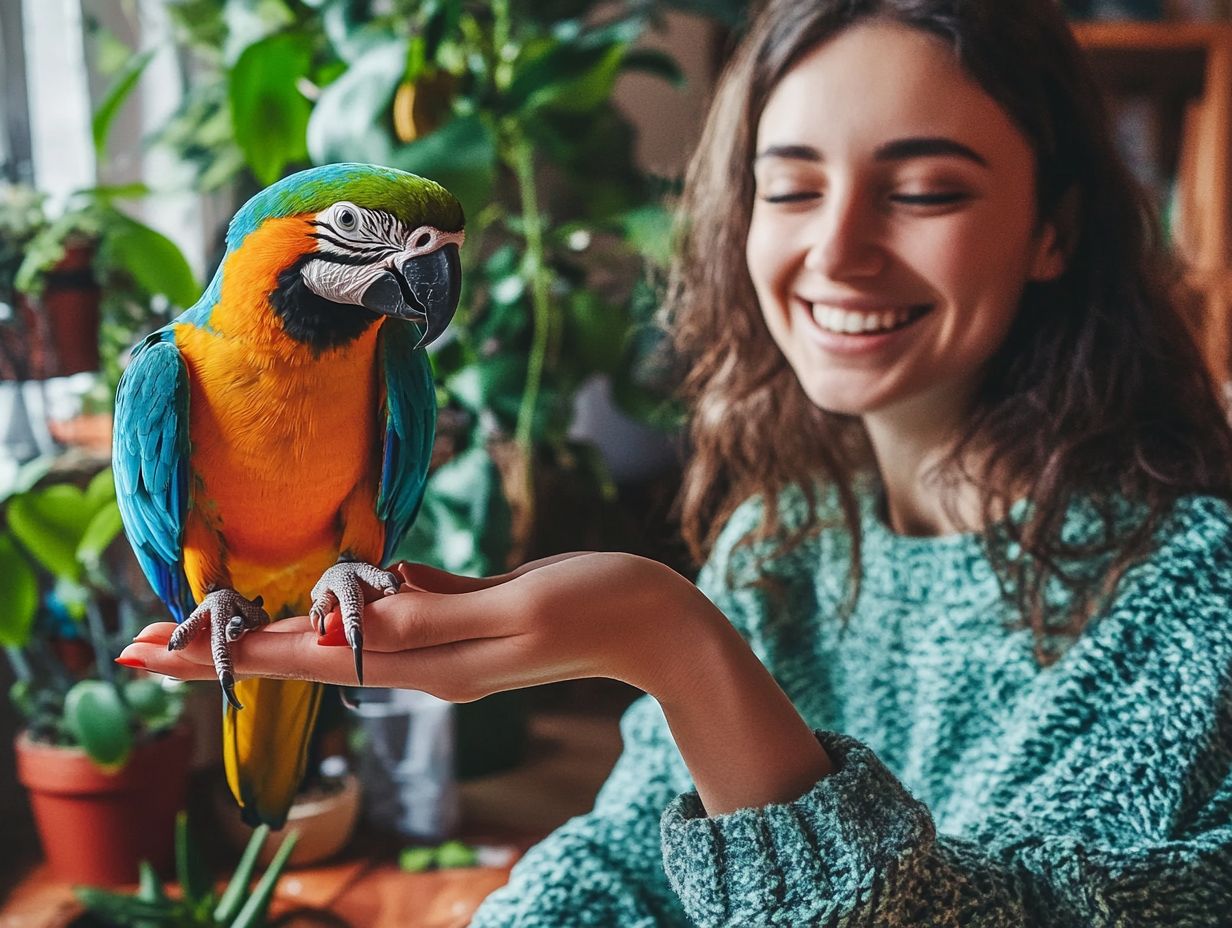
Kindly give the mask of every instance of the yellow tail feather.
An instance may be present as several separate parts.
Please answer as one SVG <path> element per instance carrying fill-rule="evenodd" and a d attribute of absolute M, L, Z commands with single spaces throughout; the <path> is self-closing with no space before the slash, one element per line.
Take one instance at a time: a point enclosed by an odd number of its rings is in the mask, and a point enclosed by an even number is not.
<path fill-rule="evenodd" d="M 250 825 L 267 824 L 276 829 L 282 827 L 305 772 L 308 744 L 318 714 L 323 688 L 320 684 L 296 680 L 252 679 L 238 681 L 235 693 L 244 707 L 241 711 L 225 705 L 223 751 L 228 785 L 240 806 L 244 820 Z"/>

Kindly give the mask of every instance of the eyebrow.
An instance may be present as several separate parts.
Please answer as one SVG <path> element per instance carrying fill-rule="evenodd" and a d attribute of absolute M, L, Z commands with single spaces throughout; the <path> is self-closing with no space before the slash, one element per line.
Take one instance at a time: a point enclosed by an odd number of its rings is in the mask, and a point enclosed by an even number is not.
<path fill-rule="evenodd" d="M 873 154 L 876 161 L 899 161 L 923 157 L 958 157 L 987 167 L 986 159 L 970 147 L 947 137 L 911 137 L 891 141 L 879 146 Z M 824 159 L 818 150 L 808 145 L 791 144 L 770 146 L 756 154 L 755 161 L 770 157 L 823 163 Z"/>

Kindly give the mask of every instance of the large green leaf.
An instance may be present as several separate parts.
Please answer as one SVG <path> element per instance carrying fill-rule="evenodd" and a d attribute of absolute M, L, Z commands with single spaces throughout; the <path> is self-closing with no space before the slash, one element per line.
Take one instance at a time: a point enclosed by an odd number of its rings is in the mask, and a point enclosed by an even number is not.
<path fill-rule="evenodd" d="M 224 50 L 224 59 L 228 65 L 234 65 L 246 50 L 253 44 L 294 24 L 295 17 L 285 0 L 224 0 L 222 13 L 226 28 L 226 40 Z"/>
<path fill-rule="evenodd" d="M 91 513 L 97 513 L 107 502 L 116 500 L 116 490 L 114 478 L 114 470 L 110 467 L 106 467 L 95 475 L 89 482 L 85 491 L 86 504 Z"/>
<path fill-rule="evenodd" d="M 65 725 L 77 741 L 97 764 L 108 769 L 118 769 L 127 761 L 133 745 L 132 721 L 128 711 L 115 687 L 101 680 L 83 680 L 72 686 L 65 700 Z"/>
<path fill-rule="evenodd" d="M 434 472 L 427 485 L 423 506 L 417 520 L 397 551 L 396 557 L 433 564 L 456 573 L 471 575 L 484 575 L 503 570 L 509 552 L 511 515 L 501 487 L 500 474 L 487 450 L 480 445 L 475 445 L 452 458 Z"/>
<path fill-rule="evenodd" d="M 389 34 L 383 41 L 375 44 L 343 74 L 323 89 L 311 113 L 307 128 L 307 149 L 313 163 L 320 164 L 348 161 L 362 161 L 390 165 L 393 149 L 391 130 L 391 106 L 395 91 L 404 74 L 406 63 L 407 43 Z"/>
<path fill-rule="evenodd" d="M 114 209 L 108 223 L 106 244 L 112 260 L 128 271 L 141 287 L 151 294 L 163 294 L 174 305 L 187 308 L 195 302 L 201 291 L 191 269 L 179 248 L 168 237 Z"/>
<path fill-rule="evenodd" d="M 565 333 L 566 343 L 570 354 L 580 362 L 585 370 L 611 373 L 619 365 L 624 352 L 625 340 L 629 333 L 630 320 L 627 313 L 620 307 L 606 302 L 596 293 L 590 290 L 575 290 L 570 299 Z"/>
<path fill-rule="evenodd" d="M 637 252 L 660 267 L 665 267 L 670 263 L 673 233 L 673 217 L 662 203 L 649 203 L 615 216 L 616 222 L 621 228 L 626 239 Z"/>
<path fill-rule="evenodd" d="M 445 388 L 451 398 L 477 416 L 487 410 L 492 410 L 508 421 L 515 421 L 526 377 L 527 363 L 525 358 L 511 352 L 482 359 L 464 367 L 446 381 Z"/>
<path fill-rule="evenodd" d="M 85 505 L 85 494 L 78 488 L 70 484 L 56 484 L 45 488 L 21 494 L 10 499 L 7 510 L 9 527 L 15 538 L 40 565 L 57 577 L 76 581 L 82 569 L 76 557 L 76 550 L 91 517 Z"/>
<path fill-rule="evenodd" d="M 606 44 L 562 41 L 552 38 L 529 42 L 515 65 L 515 73 L 505 101 L 512 110 L 528 112 L 546 108 L 578 113 L 589 112 L 610 99 L 627 47 L 618 41 Z"/>
<path fill-rule="evenodd" d="M 155 50 L 151 49 L 133 57 L 107 92 L 92 119 L 92 135 L 96 152 L 101 158 L 105 149 L 112 122 L 135 87 L 142 73 L 154 56 Z"/>
<path fill-rule="evenodd" d="M 6 533 L 0 535 L 0 591 L 3 591 L 4 602 L 0 612 L 0 645 L 11 647 L 22 647 L 28 642 L 38 606 L 38 584 L 33 569 L 22 553 L 18 550 L 11 537 Z"/>
<path fill-rule="evenodd" d="M 97 566 L 106 550 L 123 530 L 123 525 L 118 503 L 114 500 L 105 503 L 95 512 L 82 535 L 76 550 L 76 559 L 87 568 L 93 568 Z"/>
<path fill-rule="evenodd" d="M 289 32 L 266 37 L 246 48 L 228 75 L 228 90 L 236 141 L 257 179 L 267 185 L 278 179 L 286 165 L 306 160 L 308 155 L 306 133 L 312 108 L 296 84 L 308 72 L 312 56 L 311 44 L 306 36 Z"/>
<path fill-rule="evenodd" d="M 434 180 L 446 187 L 458 198 L 468 216 L 475 216 L 491 199 L 496 172 L 498 151 L 495 136 L 485 120 L 476 114 L 455 118 L 428 135 L 397 148 L 392 154 L 391 165 Z"/>

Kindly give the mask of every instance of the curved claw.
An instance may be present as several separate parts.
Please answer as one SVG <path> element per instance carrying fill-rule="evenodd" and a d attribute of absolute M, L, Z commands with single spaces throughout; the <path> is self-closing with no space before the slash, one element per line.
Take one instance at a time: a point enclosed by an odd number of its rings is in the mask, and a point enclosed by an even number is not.
<path fill-rule="evenodd" d="M 224 671 L 219 674 L 219 680 L 226 699 L 231 706 L 237 710 L 243 709 L 243 705 L 239 702 L 235 692 L 235 681 L 233 673 L 229 671 Z"/>
<path fill-rule="evenodd" d="M 346 688 L 340 686 L 338 689 L 339 699 L 344 708 L 356 712 L 359 708 L 359 701 L 353 699 L 348 694 Z"/>
<path fill-rule="evenodd" d="M 354 657 L 357 681 L 361 687 L 363 684 L 363 635 L 362 631 L 359 627 L 353 626 L 349 630 L 349 641 Z"/>

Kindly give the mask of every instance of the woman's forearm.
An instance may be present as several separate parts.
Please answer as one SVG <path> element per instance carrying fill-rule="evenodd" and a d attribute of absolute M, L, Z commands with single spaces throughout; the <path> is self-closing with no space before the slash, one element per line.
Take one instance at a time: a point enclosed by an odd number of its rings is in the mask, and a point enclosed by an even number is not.
<path fill-rule="evenodd" d="M 795 800 L 833 769 L 831 761 L 796 709 L 744 640 L 710 602 L 698 593 L 699 603 L 691 604 L 677 626 L 682 636 L 647 689 L 661 705 L 674 738 L 689 769 L 707 814 L 714 815 L 750 807 Z"/>

